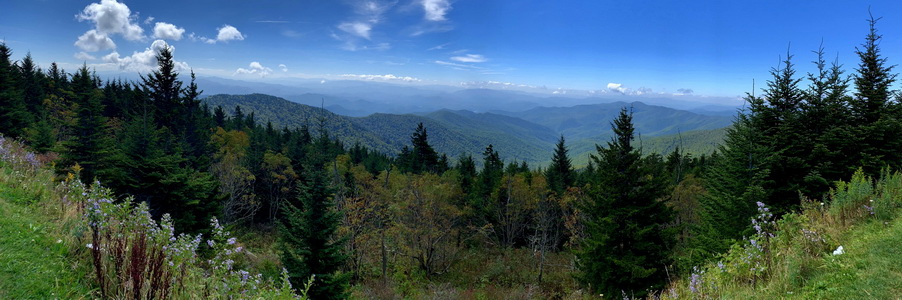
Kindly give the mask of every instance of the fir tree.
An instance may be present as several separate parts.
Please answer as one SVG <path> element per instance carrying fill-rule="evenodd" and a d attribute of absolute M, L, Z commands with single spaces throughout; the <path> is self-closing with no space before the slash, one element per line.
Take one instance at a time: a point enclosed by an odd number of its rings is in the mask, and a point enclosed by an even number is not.
<path fill-rule="evenodd" d="M 856 53 L 859 57 L 860 61 L 854 77 L 854 83 L 856 90 L 854 99 L 851 103 L 851 108 L 854 115 L 859 121 L 869 124 L 876 122 L 885 110 L 891 95 L 890 87 L 895 80 L 896 74 L 892 74 L 893 65 L 887 65 L 887 59 L 881 56 L 879 47 L 882 36 L 878 34 L 875 24 L 880 20 L 872 17 L 869 20 L 869 32 L 860 48 L 856 47 Z"/>
<path fill-rule="evenodd" d="M 755 212 L 755 201 L 766 201 L 767 194 L 764 188 L 773 154 L 770 148 L 760 142 L 763 138 L 763 134 L 751 125 L 753 117 L 740 112 L 734 125 L 728 129 L 724 144 L 718 150 L 719 154 L 713 165 L 705 174 L 707 193 L 700 196 L 699 203 L 700 207 L 699 224 L 691 229 L 693 233 L 693 239 L 690 243 L 689 265 L 694 266 L 714 257 L 716 254 L 725 252 L 733 243 L 747 234 L 750 227 L 750 221 Z"/>
<path fill-rule="evenodd" d="M 104 95 L 97 85 L 93 75 L 88 70 L 86 66 L 82 66 L 72 77 L 72 91 L 78 106 L 77 117 L 77 123 L 75 127 L 73 140 L 66 145 L 68 150 L 63 154 L 64 162 L 63 166 L 68 167 L 77 163 L 83 168 L 82 179 L 86 181 L 93 181 L 98 174 L 104 179 L 112 178 L 114 174 L 105 174 L 112 169 L 112 159 L 117 153 L 111 136 L 107 129 L 107 118 L 102 115 L 103 110 L 102 99 Z"/>
<path fill-rule="evenodd" d="M 29 112 L 23 97 L 23 93 L 21 86 L 19 73 L 16 67 L 11 60 L 11 50 L 7 47 L 5 43 L 0 43 L 0 128 L 6 136 L 19 137 L 23 135 L 25 130 L 30 124 L 32 120 L 32 116 Z"/>
<path fill-rule="evenodd" d="M 299 183 L 297 200 L 284 203 L 281 226 L 281 261 L 287 270 L 293 286 L 302 287 L 312 275 L 316 279 L 308 294 L 311 299 L 343 299 L 348 297 L 347 288 L 351 274 L 343 272 L 342 269 L 348 257 L 345 253 L 345 239 L 337 235 L 338 227 L 341 222 L 341 213 L 336 210 L 334 200 L 334 189 L 329 186 L 329 179 L 324 169 L 323 151 L 319 151 L 309 162 L 304 177 Z M 326 148 L 324 137 L 319 137 L 317 148 Z"/>
<path fill-rule="evenodd" d="M 562 134 L 556 146 L 555 151 L 553 155 L 551 164 L 545 172 L 546 180 L 550 191 L 555 193 L 558 195 L 562 195 L 567 188 L 573 186 L 575 179 L 575 175 L 570 158 L 568 156 L 568 150 L 565 145 L 565 140 Z"/>
<path fill-rule="evenodd" d="M 666 282 L 665 266 L 670 263 L 669 251 L 674 242 L 673 231 L 664 227 L 673 220 L 672 212 L 661 200 L 666 194 L 666 178 L 644 162 L 638 149 L 633 148 L 634 129 L 631 115 L 624 107 L 612 125 L 615 136 L 605 149 L 597 145 L 598 155 L 591 156 L 597 166 L 598 180 L 589 194 L 590 198 L 583 206 L 583 211 L 586 215 L 585 225 L 587 235 L 578 254 L 579 279 L 593 290 L 609 297 L 619 297 L 623 294 L 633 297 L 644 297 L 648 292 L 662 288 Z"/>

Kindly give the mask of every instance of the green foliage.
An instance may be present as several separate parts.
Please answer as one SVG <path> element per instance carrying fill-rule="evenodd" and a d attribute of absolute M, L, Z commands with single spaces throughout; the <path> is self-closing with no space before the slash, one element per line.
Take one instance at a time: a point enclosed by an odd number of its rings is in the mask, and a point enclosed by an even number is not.
<path fill-rule="evenodd" d="M 624 107 L 611 126 L 616 134 L 606 148 L 598 147 L 598 155 L 592 158 L 597 166 L 598 180 L 589 192 L 589 201 L 583 205 L 583 211 L 586 215 L 586 237 L 578 254 L 579 279 L 593 290 L 610 296 L 624 293 L 641 297 L 664 286 L 666 278 L 664 267 L 669 264 L 670 258 L 668 251 L 673 244 L 674 238 L 673 230 L 664 228 L 673 218 L 671 210 L 661 200 L 666 194 L 666 178 L 640 157 L 639 151 L 633 147 L 634 129 L 631 116 Z"/>
<path fill-rule="evenodd" d="M 400 172 L 410 172 L 416 174 L 420 174 L 426 172 L 436 173 L 440 174 L 449 169 L 447 158 L 441 160 L 438 154 L 429 143 L 428 139 L 428 135 L 423 123 L 419 123 L 416 128 L 410 139 L 413 148 L 404 147 L 398 156 L 397 163 Z"/>
<path fill-rule="evenodd" d="M 281 238 L 280 244 L 282 264 L 288 271 L 291 282 L 298 286 L 311 276 L 315 276 L 315 281 L 309 292 L 310 297 L 317 299 L 340 299 L 347 298 L 347 287 L 351 275 L 342 270 L 347 258 L 344 250 L 345 238 L 337 235 L 341 219 L 341 212 L 334 209 L 334 189 L 330 187 L 321 160 L 314 159 L 308 168 L 304 178 L 298 185 L 298 199 L 283 204 L 283 218 L 280 224 Z"/>
<path fill-rule="evenodd" d="M 575 173 L 572 166 L 565 143 L 564 136 L 562 135 L 557 143 L 551 164 L 545 171 L 545 176 L 549 186 L 549 190 L 559 195 L 563 195 L 564 191 L 569 187 L 573 186 L 575 182 Z"/>
<path fill-rule="evenodd" d="M 719 253 L 723 253 L 736 241 L 747 235 L 750 227 L 748 222 L 755 213 L 755 202 L 766 201 L 768 191 L 763 187 L 769 171 L 768 167 L 773 155 L 770 149 L 757 143 L 762 139 L 762 134 L 752 126 L 752 116 L 740 114 L 736 123 L 728 130 L 725 145 L 721 147 L 718 158 L 705 175 L 707 193 L 699 197 L 699 222 L 691 228 L 693 234 L 688 255 L 688 262 L 681 267 L 685 269 L 710 259 Z"/>
<path fill-rule="evenodd" d="M 688 278 L 674 283 L 662 296 L 666 298 L 795 298 L 803 299 L 862 298 L 892 298 L 901 291 L 899 265 L 902 255 L 897 246 L 902 236 L 902 228 L 898 213 L 902 205 L 902 174 L 886 171 L 875 183 L 859 169 L 849 182 L 837 182 L 828 202 L 804 201 L 801 211 L 784 215 L 777 223 L 761 222 L 761 216 L 770 212 L 759 208 L 759 216 L 756 220 L 756 232 L 747 239 L 735 244 L 715 261 L 696 268 Z"/>

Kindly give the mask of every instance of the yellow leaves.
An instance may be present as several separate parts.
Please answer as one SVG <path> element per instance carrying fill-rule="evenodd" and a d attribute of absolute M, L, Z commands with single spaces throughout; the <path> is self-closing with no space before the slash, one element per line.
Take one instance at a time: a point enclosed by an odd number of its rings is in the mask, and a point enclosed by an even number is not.
<path fill-rule="evenodd" d="M 225 131 L 222 127 L 217 127 L 211 137 L 210 144 L 217 148 L 216 154 L 214 154 L 214 158 L 222 160 L 229 159 L 239 160 L 246 156 L 247 149 L 249 148 L 249 137 L 246 132 L 235 130 Z"/>

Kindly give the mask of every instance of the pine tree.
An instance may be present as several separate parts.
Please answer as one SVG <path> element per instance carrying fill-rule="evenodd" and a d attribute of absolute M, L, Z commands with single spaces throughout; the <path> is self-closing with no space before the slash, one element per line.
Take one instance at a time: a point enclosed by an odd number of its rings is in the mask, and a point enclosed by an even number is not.
<path fill-rule="evenodd" d="M 555 151 L 553 155 L 551 164 L 545 172 L 546 180 L 550 191 L 556 193 L 558 196 L 562 195 L 567 188 L 573 186 L 575 179 L 575 175 L 570 158 L 568 156 L 568 150 L 565 145 L 565 140 L 562 134 L 556 146 Z"/>
<path fill-rule="evenodd" d="M 689 260 L 689 265 L 694 266 L 714 257 L 716 254 L 725 252 L 734 242 L 741 239 L 750 230 L 750 221 L 755 212 L 755 201 L 766 201 L 768 194 L 764 188 L 769 170 L 768 167 L 773 159 L 773 153 L 767 145 L 762 144 L 763 134 L 751 125 L 753 117 L 740 112 L 734 125 L 728 129 L 724 144 L 718 150 L 719 154 L 712 166 L 705 174 L 707 193 L 703 194 L 699 200 L 700 209 L 698 226 L 692 228 L 693 238 Z"/>
<path fill-rule="evenodd" d="M 348 257 L 344 250 L 345 238 L 338 236 L 338 227 L 341 222 L 341 213 L 336 210 L 334 200 L 334 189 L 329 186 L 329 179 L 324 169 L 324 161 L 322 148 L 327 147 L 321 136 L 317 142 L 318 153 L 314 154 L 305 170 L 305 175 L 299 184 L 297 200 L 284 203 L 281 226 L 281 261 L 287 270 L 293 286 L 302 287 L 312 275 L 316 279 L 308 294 L 311 299 L 344 299 L 349 296 L 346 291 L 351 274 L 341 271 Z"/>
<path fill-rule="evenodd" d="M 23 136 L 25 128 L 29 126 L 32 121 L 32 116 L 28 111 L 24 98 L 20 83 L 21 79 L 18 70 L 11 60 L 11 50 L 7 47 L 5 43 L 0 43 L 0 129 L 4 135 L 15 137 Z"/>
<path fill-rule="evenodd" d="M 171 49 L 165 48 L 160 51 L 156 56 L 158 64 L 158 69 L 147 75 L 141 75 L 141 81 L 140 86 L 143 91 L 155 108 L 155 113 L 154 117 L 159 127 L 167 127 L 172 131 L 176 133 L 182 132 L 177 123 L 184 113 L 181 98 L 183 91 L 182 82 L 178 80 L 178 74 L 175 70 L 175 63 L 173 59 Z"/>
<path fill-rule="evenodd" d="M 877 33 L 876 24 L 879 20 L 872 17 L 869 20 L 869 32 L 860 48 L 856 47 L 856 53 L 859 57 L 860 61 L 854 77 L 854 83 L 856 90 L 854 99 L 851 103 L 852 112 L 859 122 L 870 124 L 879 120 L 886 108 L 891 95 L 890 87 L 895 80 L 897 74 L 892 74 L 893 65 L 887 65 L 887 59 L 881 56 L 879 47 L 882 36 Z"/>
<path fill-rule="evenodd" d="M 74 138 L 66 145 L 67 151 L 63 153 L 64 162 L 63 166 L 68 167 L 77 163 L 83 168 L 82 179 L 86 181 L 93 181 L 96 175 L 105 180 L 114 177 L 108 172 L 113 170 L 113 158 L 117 152 L 112 137 L 108 131 L 107 118 L 102 115 L 104 109 L 102 103 L 103 94 L 96 84 L 94 76 L 88 70 L 84 64 L 72 77 L 72 91 L 75 97 L 75 101 L 78 106 L 77 117 L 77 123 L 74 129 Z"/>
<path fill-rule="evenodd" d="M 418 123 L 418 125 L 411 137 L 412 148 L 403 148 L 401 153 L 398 157 L 398 161 L 402 171 L 417 174 L 421 174 L 425 172 L 436 173 L 440 174 L 448 169 L 447 158 L 441 159 L 438 154 L 428 142 L 428 135 L 427 131 L 422 123 Z"/>
<path fill-rule="evenodd" d="M 887 58 L 881 56 L 879 47 L 882 36 L 877 33 L 876 23 L 879 19 L 871 18 L 869 22 L 869 32 L 860 48 L 856 48 L 860 61 L 853 80 L 856 91 L 850 105 L 857 128 L 850 133 L 858 135 L 861 139 L 856 152 L 859 158 L 857 165 L 862 166 L 867 173 L 876 176 L 884 166 L 888 165 L 895 168 L 902 167 L 902 155 L 898 150 L 902 145 L 902 138 L 899 138 L 899 133 L 902 129 L 902 123 L 899 118 L 899 105 L 891 103 L 892 93 L 890 88 L 895 81 L 897 74 L 892 73 L 895 65 L 887 65 Z"/>
<path fill-rule="evenodd" d="M 666 178 L 649 165 L 642 159 L 639 150 L 633 147 L 634 131 L 631 114 L 624 107 L 612 125 L 615 136 L 605 149 L 597 145 L 598 155 L 593 155 L 592 159 L 597 166 L 598 178 L 589 194 L 590 199 L 583 205 L 583 211 L 586 215 L 585 225 L 587 235 L 578 254 L 579 279 L 593 290 L 609 297 L 619 297 L 623 294 L 633 297 L 644 297 L 650 291 L 662 288 L 666 282 L 666 267 L 670 262 L 669 251 L 674 242 L 674 232 L 664 226 L 673 220 L 673 213 L 661 200 L 666 194 Z"/>

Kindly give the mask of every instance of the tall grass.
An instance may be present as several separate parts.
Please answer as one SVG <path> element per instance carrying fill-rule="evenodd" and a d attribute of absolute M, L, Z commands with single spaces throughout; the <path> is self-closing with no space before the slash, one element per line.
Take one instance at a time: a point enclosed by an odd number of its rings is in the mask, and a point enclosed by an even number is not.
<path fill-rule="evenodd" d="M 902 221 L 898 217 L 902 203 L 902 174 L 885 170 L 879 179 L 868 178 L 859 169 L 848 182 L 838 182 L 823 202 L 805 199 L 800 212 L 785 215 L 781 220 L 761 226 L 761 216 L 767 213 L 759 204 L 759 217 L 753 221 L 757 233 L 736 245 L 712 263 L 695 268 L 689 278 L 674 282 L 658 296 L 662 298 L 793 298 L 811 299 L 832 298 L 896 298 L 902 290 L 902 258 Z"/>
<path fill-rule="evenodd" d="M 212 233 L 209 237 L 177 235 L 168 214 L 158 222 L 150 217 L 146 203 L 134 203 L 131 198 L 117 199 L 97 181 L 90 186 L 84 185 L 73 173 L 58 179 L 44 164 L 51 160 L 31 153 L 19 143 L 0 136 L 0 210 L 6 214 L 0 225 L 1 242 L 0 261 L 13 268 L 10 272 L 27 274 L 25 278 L 16 278 L 15 282 L 4 279 L 0 287 L 12 287 L 0 290 L 0 298 L 53 298 L 178 299 L 306 299 L 306 290 L 316 280 L 312 277 L 307 285 L 295 290 L 288 281 L 286 271 L 279 280 L 269 280 L 236 267 L 235 263 L 244 253 L 242 245 L 215 220 L 211 220 Z M 20 220 L 17 215 L 26 213 L 33 219 L 44 217 L 48 219 L 44 224 L 28 223 L 32 231 L 46 233 L 31 240 L 35 247 L 17 247 L 10 238 L 26 238 L 34 234 L 13 227 L 30 220 Z M 35 270 L 30 273 L 21 270 L 49 265 L 44 260 L 48 251 L 61 253 L 63 257 L 53 256 L 66 270 Z M 65 289 L 67 284 L 41 277 L 34 278 L 46 282 L 31 282 L 36 273 L 51 273 L 50 276 L 73 282 L 77 288 L 81 282 L 82 289 Z M 49 237 L 59 237 L 53 244 L 46 241 Z M 6 203 L 3 199 L 11 199 L 13 203 Z"/>

